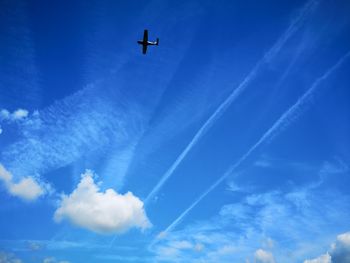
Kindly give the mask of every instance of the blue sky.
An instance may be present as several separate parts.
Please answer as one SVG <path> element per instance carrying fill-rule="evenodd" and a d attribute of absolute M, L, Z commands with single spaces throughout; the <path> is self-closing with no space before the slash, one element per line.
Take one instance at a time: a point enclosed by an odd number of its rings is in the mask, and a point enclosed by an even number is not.
<path fill-rule="evenodd" d="M 41 1 L 1 1 L 0 9 L 0 263 L 159 262 L 271 262 L 337 263 L 350 261 L 350 92 L 349 88 L 350 52 L 350 4 L 346 1 L 196 1 Z M 144 28 L 149 29 L 150 40 L 160 37 L 160 46 L 149 47 L 147 55 L 143 55 L 136 41 L 142 38 Z"/>

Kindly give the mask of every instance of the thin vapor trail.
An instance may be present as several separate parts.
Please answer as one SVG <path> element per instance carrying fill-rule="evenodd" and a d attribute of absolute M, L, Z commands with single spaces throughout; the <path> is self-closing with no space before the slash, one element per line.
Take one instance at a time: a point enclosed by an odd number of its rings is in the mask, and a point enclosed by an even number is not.
<path fill-rule="evenodd" d="M 287 29 L 277 41 L 254 67 L 250 72 L 239 85 L 219 106 L 212 115 L 211 115 L 197 132 L 190 142 L 177 158 L 174 162 L 162 177 L 157 184 L 148 195 L 145 200 L 146 206 L 148 203 L 155 195 L 170 177 L 179 165 L 189 152 L 197 143 L 201 138 L 211 127 L 215 122 L 225 111 L 238 97 L 247 87 L 250 82 L 255 79 L 258 72 L 262 67 L 264 65 L 269 62 L 275 57 L 282 47 L 290 38 L 301 26 L 309 13 L 313 10 L 318 3 L 317 1 L 311 0 L 302 8 L 298 15 L 291 23 Z"/>
<path fill-rule="evenodd" d="M 213 190 L 224 180 L 252 154 L 260 145 L 278 135 L 298 116 L 307 104 L 311 100 L 314 93 L 321 83 L 325 80 L 335 71 L 341 66 L 346 59 L 350 57 L 350 51 L 344 55 L 337 63 L 327 70 L 325 74 L 318 78 L 306 92 L 297 101 L 294 105 L 293 105 L 285 112 L 281 116 L 245 154 L 235 163 L 213 184 L 204 192 L 174 221 L 162 232 L 166 233 L 174 229 L 189 212 L 205 197 Z"/>

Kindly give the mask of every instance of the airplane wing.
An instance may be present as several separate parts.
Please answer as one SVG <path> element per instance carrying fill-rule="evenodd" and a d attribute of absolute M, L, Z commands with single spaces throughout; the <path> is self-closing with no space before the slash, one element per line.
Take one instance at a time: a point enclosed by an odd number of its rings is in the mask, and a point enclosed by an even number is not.
<path fill-rule="evenodd" d="M 148 40 L 148 31 L 146 28 L 144 31 L 143 41 L 145 44 Z"/>
<path fill-rule="evenodd" d="M 146 54 L 147 50 L 147 45 L 143 45 L 143 51 L 142 49 L 143 54 Z"/>

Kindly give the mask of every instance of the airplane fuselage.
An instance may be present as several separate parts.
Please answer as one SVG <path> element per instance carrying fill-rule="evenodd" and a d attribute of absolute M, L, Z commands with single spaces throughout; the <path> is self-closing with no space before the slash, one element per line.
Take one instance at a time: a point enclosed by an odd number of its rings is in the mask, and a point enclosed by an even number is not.
<path fill-rule="evenodd" d="M 156 42 L 149 41 L 145 42 L 140 40 L 136 42 L 139 44 L 148 46 L 149 45 L 157 45 L 159 44 L 155 41 Z"/>
<path fill-rule="evenodd" d="M 159 42 L 159 38 L 156 39 L 156 41 L 148 41 L 148 30 L 146 29 L 145 28 L 144 33 L 143 40 L 140 40 L 136 42 L 141 45 L 142 45 L 142 53 L 145 54 L 146 54 L 147 50 L 147 47 L 150 45 L 157 45 L 158 47 Z"/>

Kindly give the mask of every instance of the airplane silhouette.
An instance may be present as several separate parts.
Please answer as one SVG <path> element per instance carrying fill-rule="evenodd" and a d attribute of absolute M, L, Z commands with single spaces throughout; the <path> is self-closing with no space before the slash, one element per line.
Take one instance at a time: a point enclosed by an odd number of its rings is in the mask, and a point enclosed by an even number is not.
<path fill-rule="evenodd" d="M 146 28 L 144 31 L 143 40 L 140 40 L 136 42 L 141 45 L 142 45 L 142 53 L 145 54 L 146 54 L 147 50 L 147 46 L 152 45 L 157 45 L 158 47 L 159 42 L 159 38 L 157 38 L 155 42 L 149 41 L 148 40 L 148 31 Z"/>

